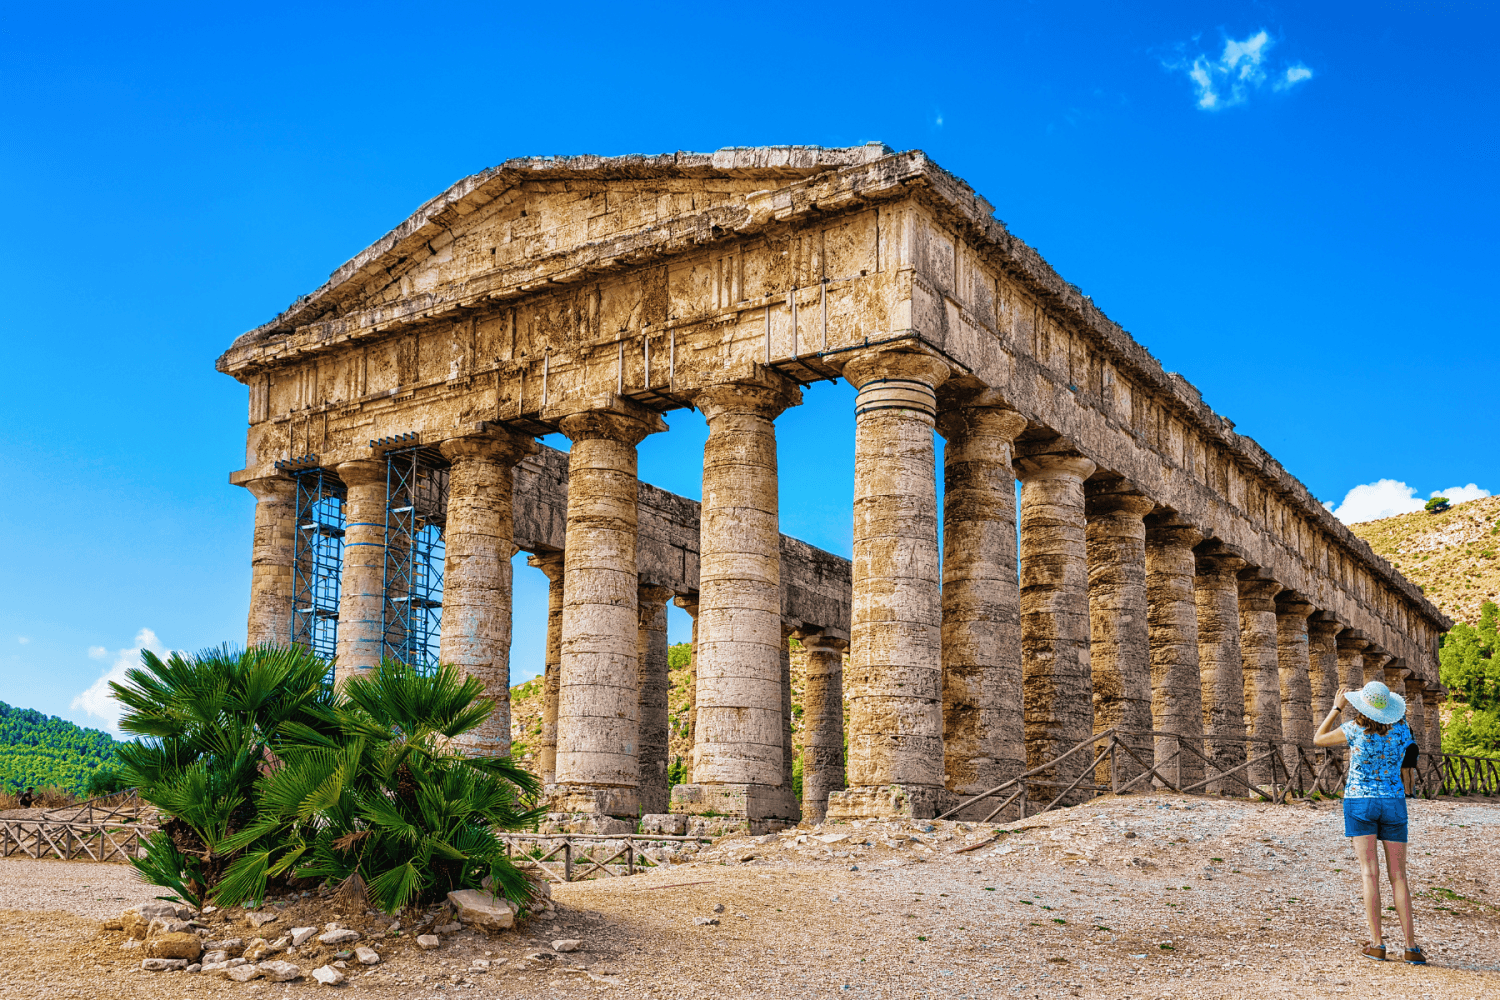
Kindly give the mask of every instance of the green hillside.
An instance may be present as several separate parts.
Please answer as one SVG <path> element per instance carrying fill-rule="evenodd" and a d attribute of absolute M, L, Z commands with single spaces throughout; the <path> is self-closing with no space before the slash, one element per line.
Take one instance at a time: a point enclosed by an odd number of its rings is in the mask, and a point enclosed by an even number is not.
<path fill-rule="evenodd" d="M 19 709 L 0 702 L 0 790 L 13 792 L 28 786 L 40 787 L 53 786 L 81 795 L 86 791 L 90 776 L 101 767 L 115 763 L 116 740 L 104 731 L 83 728 L 54 716 L 46 716 L 33 710 Z"/>

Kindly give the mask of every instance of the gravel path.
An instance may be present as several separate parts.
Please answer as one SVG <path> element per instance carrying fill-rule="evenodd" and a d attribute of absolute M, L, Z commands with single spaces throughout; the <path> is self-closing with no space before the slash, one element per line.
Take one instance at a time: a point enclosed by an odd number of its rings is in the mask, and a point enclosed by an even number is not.
<path fill-rule="evenodd" d="M 638 875 L 555 887 L 559 918 L 492 938 L 467 931 L 447 937 L 439 950 L 419 953 L 406 938 L 378 938 L 383 963 L 357 972 L 348 988 L 374 997 L 448 996 L 511 998 L 609 996 L 663 1000 L 781 998 L 1172 997 L 1416 997 L 1476 999 L 1500 994 L 1500 917 L 1493 879 L 1500 856 L 1500 805 L 1469 801 L 1413 802 L 1412 874 L 1419 933 L 1434 962 L 1427 968 L 1367 961 L 1356 954 L 1362 933 L 1357 877 L 1337 803 L 1278 806 L 1171 796 L 1109 798 L 1016 824 L 1019 829 L 970 854 L 950 853 L 991 834 L 950 823 L 839 825 L 782 836 L 721 841 L 689 862 Z M 129 876 L 116 866 L 0 861 L 0 904 L 36 909 L 57 893 L 36 886 L 39 871 L 61 889 L 66 870 L 91 879 L 88 900 L 77 886 L 57 906 L 71 914 L 0 913 L 0 935 L 29 947 L 0 949 L 0 995 L 162 999 L 254 993 L 268 997 L 314 990 L 312 985 L 235 984 L 209 977 L 134 972 L 139 959 L 119 950 L 120 935 L 71 915 L 97 903 L 105 884 L 121 896 Z M 335 918 L 314 899 L 282 912 L 278 928 Z M 252 936 L 241 911 L 217 915 L 226 932 Z M 583 940 L 580 951 L 557 955 L 547 944 L 564 936 Z M 385 921 L 361 916 L 354 923 L 376 939 Z M 470 970 L 475 958 L 491 962 L 488 973 Z M 122 873 L 106 884 L 100 868 Z M 1392 915 L 1390 945 L 1401 937 Z"/>
<path fill-rule="evenodd" d="M 117 915 L 126 907 L 154 900 L 163 890 L 140 883 L 131 866 L 116 863 L 70 862 L 7 858 L 0 860 L 0 910 L 35 911 L 60 911 L 94 921 Z"/>

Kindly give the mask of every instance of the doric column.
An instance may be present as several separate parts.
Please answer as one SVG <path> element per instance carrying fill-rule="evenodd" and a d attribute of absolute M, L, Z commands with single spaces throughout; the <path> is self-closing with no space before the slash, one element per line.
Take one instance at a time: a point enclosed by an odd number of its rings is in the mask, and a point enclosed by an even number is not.
<path fill-rule="evenodd" d="M 1447 691 L 1439 684 L 1433 684 L 1429 682 L 1424 691 L 1425 729 L 1426 733 L 1422 749 L 1432 753 L 1442 752 L 1440 705 L 1447 699 Z"/>
<path fill-rule="evenodd" d="M 1372 642 L 1362 653 L 1362 679 L 1359 686 L 1375 681 L 1385 682 L 1384 667 L 1392 660 L 1392 654 L 1384 648 Z"/>
<path fill-rule="evenodd" d="M 1313 719 L 1320 723 L 1331 709 L 1339 686 L 1339 672 L 1336 636 L 1343 626 L 1327 612 L 1315 612 L 1308 621 L 1312 714 Z"/>
<path fill-rule="evenodd" d="M 715 386 L 697 391 L 692 399 L 708 421 L 709 432 L 705 447 L 701 516 L 695 731 L 693 757 L 693 790 L 683 789 L 676 800 L 682 810 L 709 810 L 750 819 L 789 818 L 795 808 L 784 751 L 782 660 L 785 641 L 781 625 L 779 507 L 774 419 L 786 408 L 801 402 L 799 389 L 775 373 L 758 369 L 752 380 Z"/>
<path fill-rule="evenodd" d="M 783 621 L 781 655 L 781 686 L 783 731 L 782 752 L 782 787 L 791 795 L 795 805 L 795 750 L 794 723 L 792 712 L 792 670 L 790 642 L 799 625 Z"/>
<path fill-rule="evenodd" d="M 1153 729 L 1179 735 L 1191 749 L 1184 748 L 1174 765 L 1165 764 L 1178 750 L 1177 740 L 1162 738 L 1157 741 L 1154 763 L 1168 774 L 1181 776 L 1180 787 L 1202 781 L 1205 777 L 1202 759 L 1204 726 L 1202 681 L 1200 676 L 1198 620 L 1194 589 L 1195 563 L 1193 548 L 1203 540 L 1200 531 L 1165 514 L 1148 517 L 1145 549 Z"/>
<path fill-rule="evenodd" d="M 547 552 L 528 556 L 527 563 L 545 573 L 549 581 L 547 636 L 544 658 L 543 693 L 543 712 L 538 757 L 540 775 L 544 784 L 553 784 L 556 779 L 557 732 L 564 588 L 564 552 Z"/>
<path fill-rule="evenodd" d="M 511 741 L 509 673 L 512 615 L 513 489 L 514 465 L 523 457 L 539 450 L 531 437 L 504 433 L 445 440 L 438 448 L 449 464 L 449 495 L 443 536 L 445 545 L 439 662 L 456 666 L 481 681 L 496 707 L 486 722 L 459 740 L 470 753 L 493 756 L 509 756 Z"/>
<path fill-rule="evenodd" d="M 843 656 L 849 642 L 833 636 L 803 632 L 798 636 L 807 657 L 803 705 L 803 788 L 802 805 L 803 819 L 808 822 L 821 822 L 825 815 L 829 793 L 845 789 L 842 680 Z"/>
<path fill-rule="evenodd" d="M 943 736 L 946 788 L 961 795 L 972 795 L 994 786 L 1026 770 L 1016 540 L 1015 477 L 1012 467 L 1012 442 L 1027 422 L 1020 414 L 1002 407 L 991 392 L 980 392 L 951 402 L 938 417 L 937 426 L 945 438 L 944 470 L 941 652 L 942 656 Z"/>
<path fill-rule="evenodd" d="M 1094 732 L 1115 728 L 1137 734 L 1148 733 L 1153 727 L 1144 518 L 1156 504 L 1137 492 L 1121 477 L 1090 479 L 1085 485 L 1086 538 L 1090 629 L 1089 658 L 1093 681 Z M 1127 754 L 1117 754 L 1118 780 L 1127 781 L 1142 770 Z M 1151 737 L 1136 734 L 1125 739 L 1145 760 L 1154 751 Z M 1108 759 L 1095 772 L 1099 784 L 1111 783 Z"/>
<path fill-rule="evenodd" d="M 1336 636 L 1336 646 L 1339 668 L 1340 687 L 1356 690 L 1364 685 L 1363 652 L 1370 643 L 1368 638 L 1362 631 L 1355 629 L 1345 629 Z M 1353 720 L 1355 710 L 1347 705 L 1342 716 L 1345 722 Z"/>
<path fill-rule="evenodd" d="M 669 675 L 666 604 L 673 595 L 669 588 L 647 585 L 638 587 L 638 633 L 637 650 L 639 697 L 639 762 L 641 813 L 665 813 L 668 807 L 670 787 L 668 779 L 669 717 L 668 708 Z"/>
<path fill-rule="evenodd" d="M 1028 770 L 1041 767 L 1093 734 L 1093 712 L 1084 480 L 1096 469 L 1093 461 L 1073 453 L 1049 453 L 1025 457 L 1014 462 L 1022 487 L 1020 522 L 1020 574 L 1023 683 Z M 1038 775 L 1030 797 L 1049 802 L 1085 770 L 1090 758 L 1080 754 Z M 1086 800 L 1086 792 L 1070 795 L 1063 804 Z M 1041 779 L 1056 783 L 1042 786 Z"/>
<path fill-rule="evenodd" d="M 247 646 L 260 645 L 287 646 L 291 644 L 294 585 L 293 565 L 295 553 L 296 485 L 294 480 L 278 475 L 242 483 L 256 498 L 252 548 L 251 592 L 247 631 Z"/>
<path fill-rule="evenodd" d="M 1296 742 L 1298 746 L 1311 747 L 1315 725 L 1312 709 L 1310 646 L 1307 618 L 1314 610 L 1313 605 L 1294 592 L 1284 592 L 1275 601 L 1281 719 L 1283 738 Z"/>
<path fill-rule="evenodd" d="M 383 651 L 384 585 L 386 550 L 386 462 L 373 460 L 356 460 L 340 464 L 336 470 L 346 489 L 344 557 L 341 581 L 335 681 L 342 685 L 350 676 L 372 670 L 380 665 Z"/>
<path fill-rule="evenodd" d="M 690 616 L 692 622 L 689 649 L 687 703 L 687 739 L 690 749 L 696 742 L 697 696 L 697 643 L 699 606 L 697 593 L 685 595 L 677 595 L 672 602 L 687 612 Z M 693 780 L 692 755 L 690 750 L 687 758 L 683 761 L 684 781 L 690 784 Z"/>
<path fill-rule="evenodd" d="M 666 429 L 659 416 L 622 397 L 609 397 L 594 408 L 561 416 L 557 423 L 570 441 L 558 727 L 556 811 L 622 817 L 639 815 L 637 604 L 637 445 L 647 434 Z"/>
<path fill-rule="evenodd" d="M 1237 572 L 1245 566 L 1244 560 L 1215 549 L 1196 552 L 1195 599 L 1198 617 L 1200 670 L 1203 698 L 1203 720 L 1208 739 L 1208 756 L 1221 773 L 1245 762 L 1245 720 L 1244 679 L 1240 643 L 1239 598 Z M 1244 774 L 1240 774 L 1207 787 L 1222 794 L 1234 794 L 1244 787 Z"/>
<path fill-rule="evenodd" d="M 1247 736 L 1255 740 L 1280 739 L 1282 735 L 1278 640 L 1275 597 L 1283 588 L 1258 567 L 1250 567 L 1239 573 L 1241 648 L 1243 675 L 1243 694 Z M 1250 781 L 1266 787 L 1272 780 L 1272 766 L 1268 760 L 1249 768 Z M 1251 757 L 1267 753 L 1269 747 L 1263 742 L 1251 742 L 1248 748 Z"/>
<path fill-rule="evenodd" d="M 1427 732 L 1427 713 L 1425 699 L 1426 681 L 1414 672 L 1404 678 L 1402 692 L 1407 702 L 1407 721 L 1413 737 L 1422 752 L 1431 752 L 1437 749 L 1426 742 Z"/>
<path fill-rule="evenodd" d="M 855 474 L 853 526 L 851 662 L 845 680 L 851 706 L 848 771 L 849 789 L 829 796 L 828 816 L 894 815 L 935 816 L 943 786 L 941 686 L 941 611 L 934 444 L 936 389 L 950 374 L 946 362 L 926 354 L 870 348 L 847 362 L 842 373 L 858 390 L 855 407 Z"/>

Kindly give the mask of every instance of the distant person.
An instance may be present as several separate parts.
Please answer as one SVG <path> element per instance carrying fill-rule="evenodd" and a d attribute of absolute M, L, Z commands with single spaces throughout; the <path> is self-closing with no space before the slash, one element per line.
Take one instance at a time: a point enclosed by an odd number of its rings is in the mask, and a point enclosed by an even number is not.
<path fill-rule="evenodd" d="M 21 794 L 18 799 L 18 804 L 20 808 L 30 808 L 35 800 L 34 792 L 34 788 L 28 786 Z"/>
<path fill-rule="evenodd" d="M 1422 948 L 1416 944 L 1406 866 L 1408 819 L 1401 769 L 1407 747 L 1414 742 L 1405 720 L 1405 701 L 1378 681 L 1372 681 L 1358 691 L 1340 689 L 1332 709 L 1313 737 L 1316 745 L 1326 748 L 1347 744 L 1352 750 L 1343 801 L 1346 836 L 1351 837 L 1361 867 L 1363 900 L 1371 940 L 1363 949 L 1364 956 L 1381 961 L 1387 960 L 1382 933 L 1377 840 L 1384 845 L 1393 898 L 1405 938 L 1404 962 L 1420 965 L 1427 963 Z M 1356 711 L 1355 719 L 1335 728 L 1339 712 L 1346 704 Z"/>
<path fill-rule="evenodd" d="M 1419 752 L 1419 746 L 1414 742 L 1406 747 L 1401 766 L 1401 775 L 1406 797 L 1413 797 L 1415 790 Z"/>

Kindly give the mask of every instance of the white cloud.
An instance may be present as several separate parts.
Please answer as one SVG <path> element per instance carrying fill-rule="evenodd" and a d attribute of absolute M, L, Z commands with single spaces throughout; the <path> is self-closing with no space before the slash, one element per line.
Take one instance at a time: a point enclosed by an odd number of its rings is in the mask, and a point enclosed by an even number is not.
<path fill-rule="evenodd" d="M 1426 501 L 1418 496 L 1416 489 L 1394 479 L 1382 479 L 1373 483 L 1360 485 L 1351 489 L 1337 507 L 1332 503 L 1326 501 L 1323 506 L 1331 511 L 1335 517 L 1347 524 L 1353 524 L 1406 514 L 1425 509 Z M 1489 490 L 1480 488 L 1474 482 L 1464 486 L 1457 486 L 1430 493 L 1431 497 L 1445 496 L 1455 504 L 1492 495 Z"/>
<path fill-rule="evenodd" d="M 89 688 L 75 697 L 71 705 L 74 710 L 81 709 L 89 715 L 103 720 L 107 729 L 117 734 L 121 707 L 113 696 L 109 682 L 123 682 L 127 671 L 140 665 L 142 649 L 146 649 L 160 656 L 166 655 L 167 651 L 154 632 L 148 628 L 143 628 L 136 634 L 134 647 L 118 650 L 115 661 Z M 88 654 L 92 659 L 104 659 L 108 654 L 104 647 L 91 647 Z"/>
<path fill-rule="evenodd" d="M 1262 30 L 1242 40 L 1226 39 L 1222 54 L 1216 58 L 1201 53 L 1190 60 L 1182 58 L 1162 62 L 1167 69 L 1184 72 L 1193 85 L 1197 96 L 1197 105 L 1200 109 L 1212 111 L 1245 103 L 1253 91 L 1264 86 L 1270 77 L 1268 73 L 1267 52 L 1275 44 L 1266 30 Z M 1313 76 L 1312 71 L 1300 62 L 1280 68 L 1274 75 L 1273 90 L 1284 91 Z"/>
<path fill-rule="evenodd" d="M 1341 522 L 1350 524 L 1390 517 L 1423 509 L 1426 502 L 1416 496 L 1416 490 L 1405 483 L 1392 479 L 1381 479 L 1374 483 L 1357 486 L 1347 492 L 1342 503 L 1336 508 L 1329 504 L 1325 504 Z"/>
<path fill-rule="evenodd" d="M 24 645 L 29 644 L 32 640 L 28 637 L 24 636 L 18 636 L 18 644 Z"/>
<path fill-rule="evenodd" d="M 1476 483 L 1471 483 L 1466 486 L 1457 486 L 1433 492 L 1432 497 L 1442 496 L 1446 497 L 1454 504 L 1464 503 L 1468 501 L 1491 496 L 1491 492 L 1487 489 L 1479 488 Z"/>

